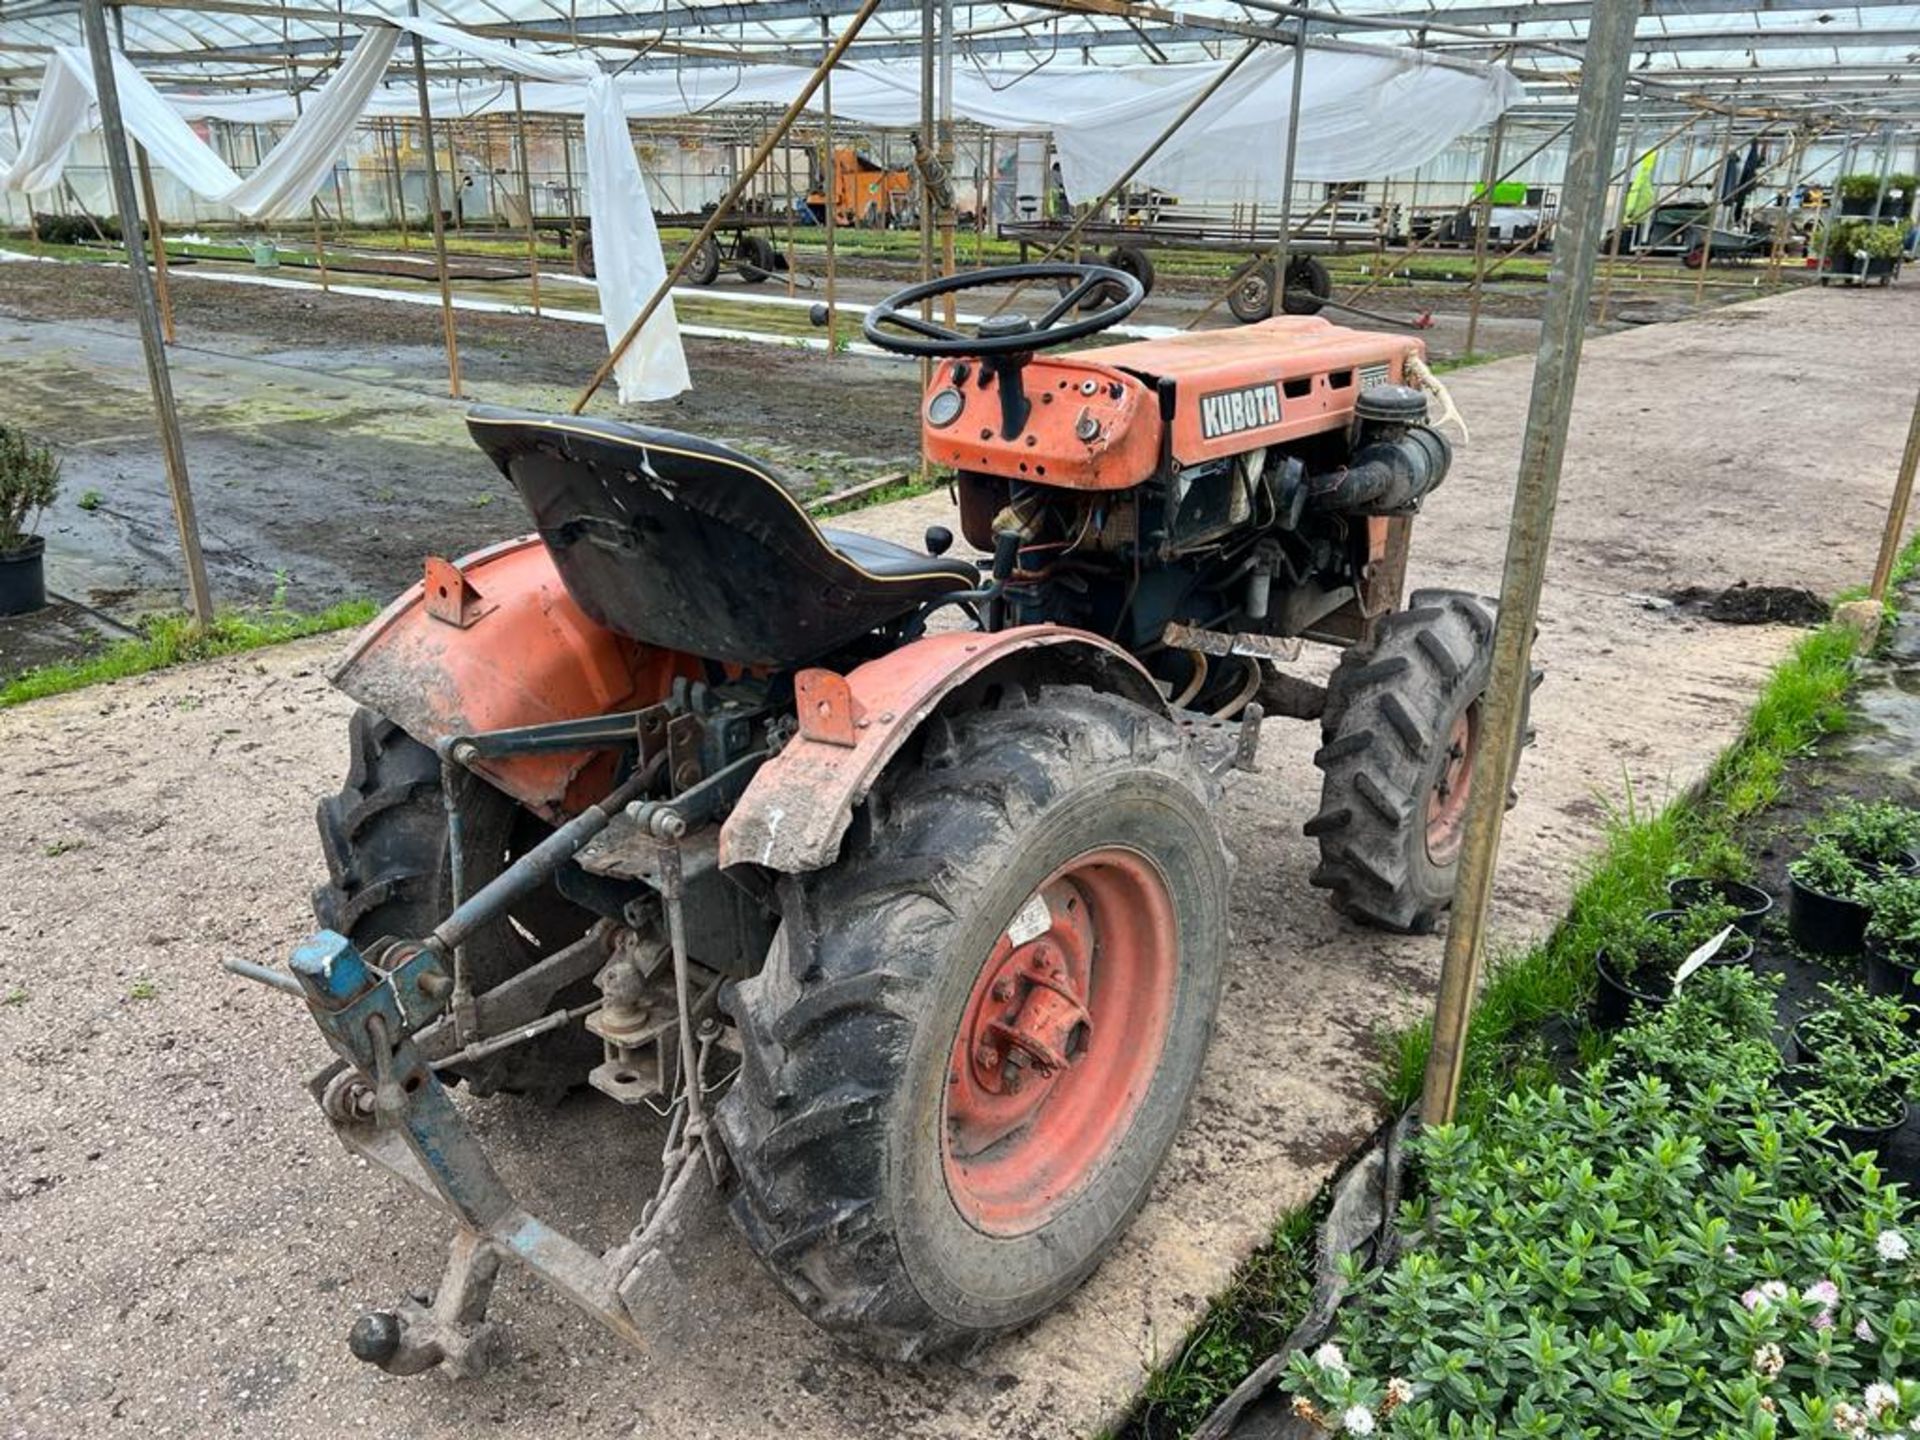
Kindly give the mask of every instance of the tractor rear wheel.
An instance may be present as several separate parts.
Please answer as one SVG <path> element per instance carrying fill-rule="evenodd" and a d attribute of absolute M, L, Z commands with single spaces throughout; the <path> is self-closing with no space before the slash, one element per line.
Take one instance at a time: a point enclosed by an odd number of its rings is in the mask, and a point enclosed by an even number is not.
<path fill-rule="evenodd" d="M 1230 861 L 1213 818 L 1214 788 L 1163 716 L 1085 688 L 1050 688 L 934 725 L 917 760 L 900 767 L 861 812 L 839 863 L 788 885 L 782 925 L 762 972 L 726 995 L 745 1052 L 740 1076 L 716 1113 L 734 1171 L 729 1207 L 753 1247 L 798 1306 L 820 1326 L 897 1359 L 957 1348 L 1038 1317 L 1084 1281 L 1139 1207 L 1180 1125 L 1210 1041 L 1226 943 Z"/>
<path fill-rule="evenodd" d="M 362 708 L 349 720 L 350 768 L 340 793 L 319 801 L 316 819 L 330 879 L 313 890 L 316 921 L 365 949 L 380 940 L 423 938 L 448 915 L 453 906 L 440 761 L 436 753 L 375 712 Z M 596 917 L 566 901 L 550 883 L 468 941 L 464 949 L 477 994 L 587 934 Z M 579 1027 L 566 1027 L 456 1071 L 480 1094 L 506 1090 L 548 1095 L 580 1083 L 603 1052 L 600 1042 Z M 467 895 L 473 894 L 550 832 L 538 818 L 504 794 L 477 780 L 467 788 L 463 841 Z"/>
<path fill-rule="evenodd" d="M 1481 771 L 1483 699 L 1490 674 L 1494 611 L 1492 604 L 1460 591 L 1426 590 L 1412 593 L 1408 608 L 1381 620 L 1372 647 L 1346 651 L 1329 681 L 1316 764 L 1324 773 L 1322 805 L 1305 830 L 1320 841 L 1321 860 L 1309 881 L 1330 891 L 1336 908 L 1365 923 L 1406 933 L 1430 933 L 1451 902 L 1471 786 L 1487 782 Z"/>

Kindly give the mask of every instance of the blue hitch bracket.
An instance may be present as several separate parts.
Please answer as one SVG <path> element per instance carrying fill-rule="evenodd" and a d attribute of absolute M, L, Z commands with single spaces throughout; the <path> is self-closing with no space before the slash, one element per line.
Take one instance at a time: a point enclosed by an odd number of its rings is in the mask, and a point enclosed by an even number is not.
<path fill-rule="evenodd" d="M 344 936 L 324 930 L 299 945 L 290 964 L 318 1027 L 347 1068 L 335 1067 L 316 1082 L 316 1095 L 345 1148 L 375 1162 L 449 1211 L 460 1225 L 441 1306 L 378 1313 L 355 1330 L 355 1354 L 401 1375 L 442 1361 L 467 1374 L 481 1365 L 484 1346 L 477 1346 L 494 1266 L 475 1247 L 525 1264 L 626 1341 L 643 1346 L 643 1338 L 618 1289 L 629 1266 L 593 1253 L 529 1213 L 512 1196 L 412 1038 L 444 1010 L 452 985 L 437 951 L 429 946 L 394 946 L 380 956 L 391 968 L 371 964 Z M 330 1106 L 325 1093 L 338 1083 L 363 1085 L 372 1082 L 372 1106 Z"/>

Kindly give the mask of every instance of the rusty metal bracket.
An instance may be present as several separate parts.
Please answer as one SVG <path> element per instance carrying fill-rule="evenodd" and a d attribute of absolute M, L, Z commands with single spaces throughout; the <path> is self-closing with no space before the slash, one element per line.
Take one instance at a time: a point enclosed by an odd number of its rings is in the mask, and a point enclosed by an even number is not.
<path fill-rule="evenodd" d="M 496 602 L 487 600 L 452 561 L 436 556 L 429 556 L 425 562 L 423 593 L 425 608 L 434 618 L 465 630 L 498 607 Z"/>
<path fill-rule="evenodd" d="M 794 680 L 798 723 L 801 736 L 823 743 L 849 748 L 857 745 L 861 711 L 847 679 L 832 671 L 816 668 L 799 671 Z"/>

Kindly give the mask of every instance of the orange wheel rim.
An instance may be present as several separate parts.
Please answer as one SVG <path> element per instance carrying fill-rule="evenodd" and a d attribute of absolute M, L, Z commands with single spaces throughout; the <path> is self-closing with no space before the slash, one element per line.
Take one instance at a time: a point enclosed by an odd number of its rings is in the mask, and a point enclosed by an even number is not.
<path fill-rule="evenodd" d="M 1137 852 L 1110 847 L 1086 853 L 1059 869 L 1028 898 L 993 947 L 971 989 L 950 1053 L 941 1127 L 943 1169 L 952 1202 L 971 1225 L 985 1233 L 1006 1236 L 1031 1233 L 1063 1210 L 1109 1160 L 1129 1130 L 1160 1063 L 1177 993 L 1178 935 L 1171 896 L 1159 869 Z"/>
<path fill-rule="evenodd" d="M 1476 700 L 1454 720 L 1447 739 L 1446 756 L 1428 799 L 1426 819 L 1426 843 L 1429 860 L 1436 866 L 1446 866 L 1457 858 L 1464 835 L 1465 815 L 1479 747 L 1481 702 Z"/>

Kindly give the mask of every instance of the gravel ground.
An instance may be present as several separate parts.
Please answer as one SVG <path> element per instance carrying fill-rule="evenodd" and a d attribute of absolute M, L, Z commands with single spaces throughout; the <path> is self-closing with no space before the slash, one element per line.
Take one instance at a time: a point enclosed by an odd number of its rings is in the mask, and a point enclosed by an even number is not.
<path fill-rule="evenodd" d="M 1346 926 L 1305 884 L 1311 853 L 1298 828 L 1316 806 L 1308 727 L 1270 726 L 1261 769 L 1233 791 L 1225 821 L 1241 864 L 1226 1001 L 1201 1097 L 1149 1206 L 1096 1277 L 1059 1312 L 962 1367 L 893 1368 L 847 1357 L 793 1315 L 713 1208 L 675 1257 L 685 1285 L 677 1314 L 645 1355 L 628 1354 L 519 1273 L 505 1276 L 494 1305 L 511 1338 L 509 1363 L 481 1381 L 391 1380 L 350 1360 L 339 1340 L 355 1314 L 436 1278 L 446 1223 L 338 1150 L 299 1087 L 324 1047 L 292 1002 L 220 974 L 222 957 L 276 958 L 306 930 L 305 891 L 320 869 L 310 818 L 314 797 L 338 784 L 346 703 L 325 685 L 333 639 L 141 679 L 0 713 L 0 785 L 10 797 L 0 863 L 0 1434 L 543 1436 L 1055 1436 L 1095 1432 L 1112 1419 L 1284 1208 L 1304 1199 L 1374 1122 L 1372 1033 L 1429 1004 L 1439 942 L 1378 936 Z M 1920 366 L 1878 341 L 1920 320 L 1920 296 L 1895 292 L 1799 294 L 1594 341 L 1584 367 L 1538 653 L 1548 671 L 1500 877 L 1497 939 L 1512 942 L 1549 926 L 1627 781 L 1644 800 L 1688 783 L 1734 732 L 1755 685 L 1796 633 L 1782 627 L 1712 627 L 1654 596 L 1685 584 L 1790 583 L 1829 593 L 1864 577 Z M 561 1226 L 603 1243 L 619 1234 L 652 1184 L 658 1130 L 594 1096 L 545 1112 L 505 1099 L 468 1106 L 511 1184 Z M 1416 581 L 1495 589 L 1530 368 L 1518 359 L 1450 377 L 1476 437 L 1417 529 Z M 911 537 L 942 508 L 936 496 L 859 516 L 874 531 Z"/>

